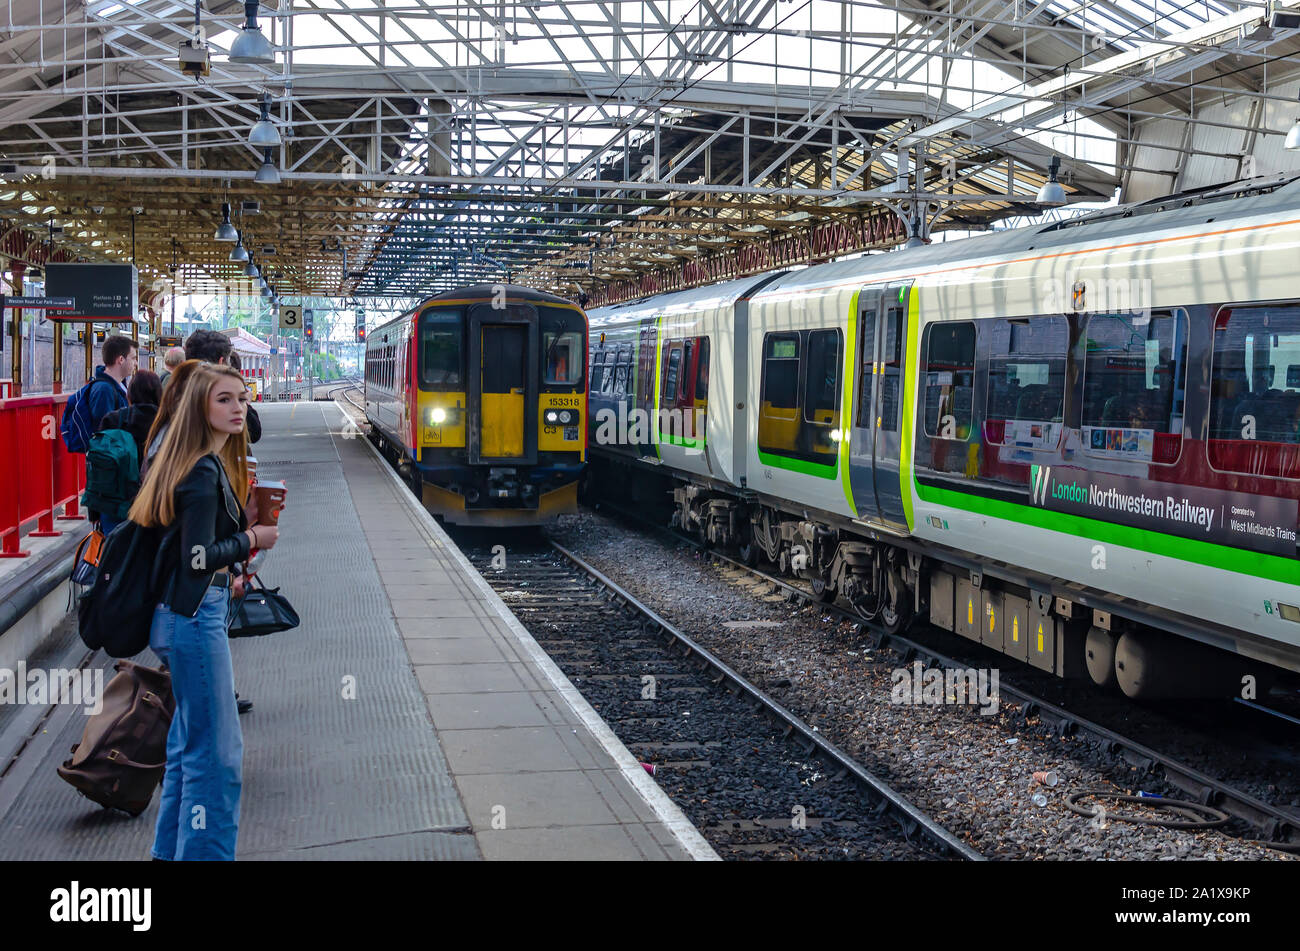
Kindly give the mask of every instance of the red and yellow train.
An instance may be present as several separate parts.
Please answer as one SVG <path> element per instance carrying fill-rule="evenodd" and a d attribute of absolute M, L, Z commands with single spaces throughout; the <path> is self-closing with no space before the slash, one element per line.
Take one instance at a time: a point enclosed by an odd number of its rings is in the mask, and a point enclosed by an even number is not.
<path fill-rule="evenodd" d="M 417 491 L 430 511 L 453 524 L 505 527 L 535 525 L 576 510 L 578 481 L 586 456 L 586 369 L 588 322 L 584 311 L 572 302 L 531 288 L 487 283 L 430 297 L 399 317 L 373 330 L 367 340 L 365 364 L 365 405 L 374 440 Z"/>

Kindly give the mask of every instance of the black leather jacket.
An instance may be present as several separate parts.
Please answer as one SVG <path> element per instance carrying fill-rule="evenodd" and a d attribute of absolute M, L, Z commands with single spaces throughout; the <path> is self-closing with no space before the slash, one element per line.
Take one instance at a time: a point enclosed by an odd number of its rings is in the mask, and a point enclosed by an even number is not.
<path fill-rule="evenodd" d="M 203 456 L 175 490 L 176 520 L 169 528 L 163 547 L 165 556 L 175 566 L 162 599 L 174 612 L 189 617 L 196 616 L 207 588 L 217 570 L 247 559 L 250 546 L 245 515 L 231 488 L 223 466 L 214 454 Z"/>

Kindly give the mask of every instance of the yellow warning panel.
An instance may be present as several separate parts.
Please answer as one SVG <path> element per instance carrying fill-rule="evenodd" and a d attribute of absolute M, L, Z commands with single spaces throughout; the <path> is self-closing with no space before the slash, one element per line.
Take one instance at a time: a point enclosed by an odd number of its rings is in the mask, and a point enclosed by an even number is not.
<path fill-rule="evenodd" d="M 481 394 L 481 426 L 480 453 L 485 458 L 509 458 L 522 457 L 524 453 L 524 396 L 521 392 L 491 393 L 485 392 Z"/>
<path fill-rule="evenodd" d="M 1019 644 L 1019 621 L 1018 617 L 1013 617 L 1012 634 L 1012 641 Z"/>

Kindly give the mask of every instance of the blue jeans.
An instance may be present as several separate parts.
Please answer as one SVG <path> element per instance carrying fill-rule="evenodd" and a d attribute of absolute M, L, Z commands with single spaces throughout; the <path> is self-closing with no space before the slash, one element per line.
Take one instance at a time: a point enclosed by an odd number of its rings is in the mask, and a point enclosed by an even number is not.
<path fill-rule="evenodd" d="M 167 757 L 152 855 L 163 860 L 234 860 L 240 811 L 243 744 L 235 700 L 231 654 L 226 631 L 230 599 L 229 589 L 209 586 L 194 619 L 175 613 L 164 603 L 155 610 L 150 637 L 150 647 L 170 669 L 176 708 L 167 739 Z"/>
<path fill-rule="evenodd" d="M 99 517 L 100 523 L 100 529 L 106 537 L 114 528 L 121 523 L 125 519 L 118 519 L 111 515 L 101 512 Z"/>

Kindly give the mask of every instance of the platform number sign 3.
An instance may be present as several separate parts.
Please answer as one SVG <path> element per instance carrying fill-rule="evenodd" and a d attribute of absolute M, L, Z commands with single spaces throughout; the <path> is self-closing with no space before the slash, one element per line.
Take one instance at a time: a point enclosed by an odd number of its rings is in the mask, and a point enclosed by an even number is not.
<path fill-rule="evenodd" d="M 279 327 L 282 329 L 297 329 L 303 326 L 301 306 L 295 305 L 282 305 L 279 309 Z"/>

